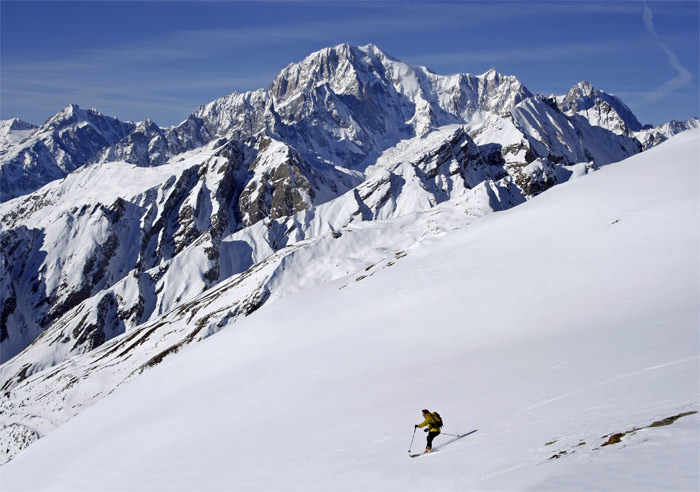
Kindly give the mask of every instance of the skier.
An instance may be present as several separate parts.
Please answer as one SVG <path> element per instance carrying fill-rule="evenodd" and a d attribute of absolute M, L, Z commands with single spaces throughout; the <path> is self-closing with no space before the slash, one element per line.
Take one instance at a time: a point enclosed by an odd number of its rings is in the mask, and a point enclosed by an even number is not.
<path fill-rule="evenodd" d="M 427 445 L 424 454 L 431 452 L 432 448 L 432 443 L 435 437 L 440 434 L 440 423 L 433 415 L 429 410 L 423 408 L 422 413 L 425 420 L 420 424 L 416 424 L 414 428 L 422 428 L 426 426 L 428 427 L 424 432 L 428 432 L 427 439 Z"/>

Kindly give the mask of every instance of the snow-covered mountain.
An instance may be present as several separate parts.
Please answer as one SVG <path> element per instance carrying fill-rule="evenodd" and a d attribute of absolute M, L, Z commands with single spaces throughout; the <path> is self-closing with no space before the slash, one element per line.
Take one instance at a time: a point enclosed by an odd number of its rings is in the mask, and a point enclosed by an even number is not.
<path fill-rule="evenodd" d="M 696 118 L 692 118 L 692 119 L 680 122 L 673 120 L 657 127 L 640 131 L 635 134 L 636 138 L 643 144 L 644 151 L 657 145 L 671 137 L 680 133 L 693 129 L 700 128 L 700 119 Z"/>
<path fill-rule="evenodd" d="M 527 99 L 531 105 L 540 106 L 546 102 L 556 110 L 552 113 L 541 107 L 528 110 L 528 121 L 516 122 L 515 131 L 524 134 L 514 141 L 528 147 L 531 139 L 545 143 L 532 150 L 530 157 L 561 159 L 571 164 L 587 159 L 602 164 L 610 161 L 609 153 L 600 153 L 601 146 L 588 141 L 582 154 L 570 151 L 580 140 L 570 134 L 590 125 L 602 127 L 620 137 L 614 144 L 614 159 L 618 160 L 639 151 L 641 147 L 633 139 L 621 138 L 643 128 L 628 108 L 618 99 L 583 82 L 575 86 L 564 96 L 546 98 L 533 94 L 513 76 L 502 76 L 493 69 L 479 76 L 464 74 L 444 76 L 433 73 L 423 67 L 412 67 L 393 58 L 373 45 L 357 47 L 344 44 L 314 53 L 301 62 L 291 64 L 279 73 L 267 89 L 240 94 L 234 93 L 200 107 L 180 125 L 165 130 L 149 120 L 138 123 L 123 123 L 92 110 L 85 111 L 72 104 L 38 128 L 26 139 L 0 151 L 0 200 L 4 201 L 32 191 L 86 163 L 121 160 L 142 166 L 162 165 L 171 157 L 202 146 L 217 138 L 244 140 L 265 132 L 292 146 L 307 160 L 319 160 L 346 168 L 361 168 L 370 164 L 383 151 L 405 138 L 429 133 L 432 129 L 450 124 L 469 124 L 470 131 L 478 131 L 489 118 L 508 121 L 510 111 Z M 504 151 L 504 160 L 509 161 L 510 154 Z"/>
<path fill-rule="evenodd" d="M 15 118 L 9 126 L 5 121 L 2 126 L 8 130 L 1 133 L 7 134 L 0 145 L 0 201 L 4 201 L 33 191 L 53 180 L 59 179 L 90 161 L 102 150 L 118 142 L 127 136 L 134 128 L 133 123 L 123 123 L 115 118 L 107 117 L 94 110 L 84 110 L 75 105 L 70 105 L 38 127 L 21 123 Z"/>
<path fill-rule="evenodd" d="M 697 155 L 700 132 L 684 133 L 651 150 L 554 189 L 512 209 L 476 219 L 474 206 L 485 202 L 458 197 L 425 211 L 387 220 L 358 222 L 285 248 L 154 320 L 87 353 L 28 377 L 5 394 L 2 414 L 8 419 L 23 412 L 33 415 L 25 429 L 42 429 L 51 420 L 63 420 L 103 396 L 107 396 L 3 466 L 3 486 L 11 490 L 375 490 L 689 490 L 699 487 L 700 388 L 697 320 L 700 307 Z M 423 407 L 440 411 L 446 423 L 433 455 L 410 460 L 406 450 L 421 451 L 425 435 L 411 436 Z M 219 334 L 185 350 L 183 344 L 217 330 Z M 13 425 L 17 440 L 34 438 Z M 244 293 L 260 288 L 258 298 L 243 300 Z M 279 297 L 259 308 L 262 296 Z M 293 285 L 306 288 L 280 294 Z M 111 392 L 125 378 L 132 381 Z"/>
<path fill-rule="evenodd" d="M 486 215 L 520 205 L 550 188 L 652 147 L 675 134 L 700 125 L 696 119 L 652 129 L 642 127 L 620 100 L 581 82 L 563 97 L 534 95 L 515 78 L 491 70 L 481 75 L 442 76 L 398 61 L 372 45 L 360 47 L 341 45 L 317 52 L 283 69 L 266 90 L 230 95 L 200 107 L 180 125 L 165 129 L 150 121 L 127 123 L 72 105 L 39 127 L 13 119 L 0 125 L 0 231 L 0 387 L 3 391 L 1 443 L 8 443 L 8 459 L 38 435 L 43 436 L 119 386 L 172 355 L 271 302 L 348 275 L 364 278 L 404 257 L 406 251 L 428 238 L 465 226 Z"/>
<path fill-rule="evenodd" d="M 582 81 L 571 88 L 567 94 L 555 99 L 560 109 L 569 115 L 579 115 L 585 118 L 590 124 L 605 128 L 617 134 L 628 134 L 650 127 L 644 127 L 637 119 L 629 108 L 618 98 L 597 89 L 586 81 Z"/>
<path fill-rule="evenodd" d="M 10 147 L 22 141 L 36 129 L 36 126 L 30 123 L 25 122 L 17 118 L 13 118 L 15 119 L 0 121 L 0 151 L 4 151 Z"/>
<path fill-rule="evenodd" d="M 617 97 L 595 88 L 588 81 L 582 81 L 571 88 L 567 94 L 562 96 L 549 96 L 548 101 L 571 118 L 578 116 L 586 119 L 590 125 L 604 128 L 616 134 L 633 136 L 642 144 L 642 148 L 646 150 L 681 132 L 700 127 L 700 121 L 697 117 L 681 122 L 673 120 L 657 127 L 641 124 L 629 108 Z"/>

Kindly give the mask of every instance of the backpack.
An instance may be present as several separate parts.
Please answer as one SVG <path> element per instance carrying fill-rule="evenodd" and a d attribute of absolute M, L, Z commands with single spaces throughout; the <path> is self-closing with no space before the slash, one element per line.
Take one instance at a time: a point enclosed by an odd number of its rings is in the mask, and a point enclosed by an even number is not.
<path fill-rule="evenodd" d="M 444 425 L 443 421 L 441 417 L 438 412 L 432 412 L 432 416 L 435 421 L 435 427 L 440 428 Z"/>

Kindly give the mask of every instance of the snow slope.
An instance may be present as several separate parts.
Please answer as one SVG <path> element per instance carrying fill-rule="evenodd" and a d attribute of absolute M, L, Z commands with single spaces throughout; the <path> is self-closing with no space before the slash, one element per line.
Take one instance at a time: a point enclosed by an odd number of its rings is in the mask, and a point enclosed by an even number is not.
<path fill-rule="evenodd" d="M 169 359 L 95 404 L 0 468 L 3 490 L 626 490 L 697 490 L 699 486 L 700 426 L 697 413 L 684 416 L 668 426 L 645 428 L 657 420 L 699 410 L 700 392 L 698 323 L 699 303 L 698 158 L 700 130 L 676 136 L 653 149 L 553 189 L 516 208 L 486 216 L 467 227 L 421 241 L 390 267 L 321 284 L 283 298 Z M 437 453 L 413 460 L 406 457 L 411 435 L 423 407 L 441 411 L 448 433 L 478 432 L 442 448 L 449 435 L 436 439 Z M 618 444 L 601 447 L 609 435 L 634 430 Z M 425 439 L 418 434 L 412 448 L 419 451 Z"/>

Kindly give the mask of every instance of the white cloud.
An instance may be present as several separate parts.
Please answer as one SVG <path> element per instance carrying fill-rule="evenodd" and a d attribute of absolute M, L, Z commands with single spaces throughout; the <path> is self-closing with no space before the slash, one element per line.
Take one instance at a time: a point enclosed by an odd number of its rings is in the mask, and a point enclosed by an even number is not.
<path fill-rule="evenodd" d="M 655 89 L 647 92 L 641 99 L 640 104 L 646 104 L 660 100 L 669 96 L 678 90 L 683 88 L 689 86 L 693 78 L 691 72 L 684 67 L 674 52 L 662 40 L 655 28 L 653 20 L 653 12 L 645 0 L 644 5 L 643 18 L 646 29 L 666 55 L 669 65 L 676 71 L 676 75 Z"/>

